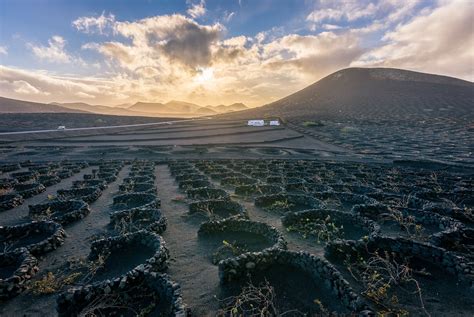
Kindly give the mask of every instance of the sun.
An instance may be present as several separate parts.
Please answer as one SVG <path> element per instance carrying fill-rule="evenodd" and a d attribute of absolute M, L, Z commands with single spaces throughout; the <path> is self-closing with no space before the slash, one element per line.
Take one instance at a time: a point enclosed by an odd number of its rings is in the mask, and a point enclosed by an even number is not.
<path fill-rule="evenodd" d="M 214 72 L 212 68 L 210 67 L 208 68 L 199 68 L 198 70 L 198 74 L 194 77 L 195 82 L 202 84 L 211 81 L 214 77 Z"/>

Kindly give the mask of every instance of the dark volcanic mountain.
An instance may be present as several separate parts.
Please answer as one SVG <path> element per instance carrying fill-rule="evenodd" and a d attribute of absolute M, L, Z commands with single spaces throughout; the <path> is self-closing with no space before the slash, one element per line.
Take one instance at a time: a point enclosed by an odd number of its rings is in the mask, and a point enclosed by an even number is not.
<path fill-rule="evenodd" d="M 313 118 L 320 116 L 325 118 L 396 119 L 418 117 L 416 118 L 445 117 L 474 117 L 474 83 L 450 77 L 389 68 L 350 68 L 338 71 L 295 93 L 265 106 L 228 115 L 246 117 L 260 116 L 307 117 Z"/>
<path fill-rule="evenodd" d="M 71 109 L 57 105 L 51 104 L 45 104 L 26 101 L 6 98 L 0 96 L 0 113 L 88 113 L 85 111 L 75 109 Z"/>

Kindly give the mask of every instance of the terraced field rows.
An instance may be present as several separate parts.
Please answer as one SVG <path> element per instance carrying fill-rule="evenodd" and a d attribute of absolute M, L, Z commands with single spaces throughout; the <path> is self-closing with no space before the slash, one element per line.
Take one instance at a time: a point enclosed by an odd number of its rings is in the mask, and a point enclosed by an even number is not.
<path fill-rule="evenodd" d="M 327 314 L 331 313 L 368 315 L 373 312 L 468 315 L 473 309 L 472 293 L 474 278 L 473 255 L 473 171 L 465 168 L 387 164 L 340 162 L 309 160 L 201 160 L 163 161 L 108 161 L 5 164 L 0 167 L 4 189 L 2 200 L 16 192 L 14 186 L 22 182 L 31 183 L 44 176 L 62 175 L 64 179 L 13 208 L 1 212 L 0 243 L 0 314 L 8 316 L 21 314 L 50 316 L 107 315 L 112 314 L 162 316 L 256 314 L 266 311 L 273 315 Z"/>

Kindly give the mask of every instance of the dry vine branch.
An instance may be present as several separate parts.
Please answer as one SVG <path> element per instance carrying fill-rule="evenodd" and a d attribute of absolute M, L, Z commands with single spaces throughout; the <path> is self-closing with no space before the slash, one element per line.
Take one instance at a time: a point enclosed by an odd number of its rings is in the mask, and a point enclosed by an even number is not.
<path fill-rule="evenodd" d="M 274 288 L 265 278 L 265 281 L 257 286 L 254 285 L 251 281 L 244 287 L 239 295 L 226 298 L 220 301 L 224 308 L 218 311 L 217 316 L 226 316 L 235 317 L 239 316 L 260 317 L 271 317 L 276 316 L 281 317 L 290 314 L 297 314 L 302 316 L 306 315 L 295 309 L 283 312 L 280 312 L 277 301 Z"/>
<path fill-rule="evenodd" d="M 363 295 L 376 304 L 384 308 L 390 313 L 404 313 L 395 307 L 398 305 L 398 299 L 395 294 L 389 297 L 389 292 L 395 288 L 399 289 L 407 293 L 419 296 L 420 307 L 426 316 L 431 316 L 425 307 L 422 295 L 422 291 L 418 281 L 413 277 L 413 273 L 424 274 L 429 274 L 423 270 L 416 273 L 409 265 L 407 258 L 400 262 L 396 260 L 395 255 L 388 252 L 381 254 L 377 250 L 370 253 L 366 244 L 366 251 L 369 256 L 366 260 L 358 253 L 356 263 L 353 263 L 348 254 L 345 264 L 354 279 L 362 283 L 364 287 Z M 407 289 L 410 284 L 414 286 L 415 291 L 411 291 Z"/>

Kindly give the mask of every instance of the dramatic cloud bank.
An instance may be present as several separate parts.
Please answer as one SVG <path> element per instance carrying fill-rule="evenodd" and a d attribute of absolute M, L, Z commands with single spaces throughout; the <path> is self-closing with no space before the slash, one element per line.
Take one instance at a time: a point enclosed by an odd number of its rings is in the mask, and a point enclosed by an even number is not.
<path fill-rule="evenodd" d="M 358 66 L 369 66 L 398 67 L 444 74 L 474 80 L 474 2 L 468 1 L 449 1 L 445 6 L 426 12 L 405 24 L 399 25 L 392 31 L 386 33 L 383 38 L 384 44 L 365 53 L 360 59 L 351 65 Z"/>
<path fill-rule="evenodd" d="M 433 6 L 425 6 L 423 1 L 382 0 L 378 1 L 338 1 L 320 0 L 306 16 L 305 27 L 307 32 L 283 33 L 275 29 L 249 36 L 229 36 L 225 23 L 233 19 L 235 12 L 227 13 L 215 22 L 201 23 L 196 20 L 207 15 L 206 1 L 189 1 L 186 14 L 159 15 L 131 21 L 120 21 L 112 14 L 103 13 L 95 17 L 79 17 L 71 23 L 78 32 L 94 38 L 82 44 L 80 50 L 71 54 L 66 49 L 66 40 L 56 35 L 51 37 L 46 45 L 28 45 L 37 59 L 51 63 L 72 64 L 76 67 L 97 68 L 96 74 L 84 77 L 41 71 L 36 71 L 4 66 L 0 68 L 0 89 L 9 97 L 47 102 L 80 100 L 108 104 L 140 101 L 166 101 L 172 99 L 185 100 L 203 104 L 242 102 L 255 106 L 270 102 L 296 91 L 339 69 L 354 66 L 372 66 L 395 67 L 449 75 L 474 80 L 474 6 L 470 1 L 441 1 Z M 86 63 L 79 56 L 86 54 L 96 54 L 98 61 Z M 0 55 L 7 55 L 7 48 L 0 47 Z"/>

